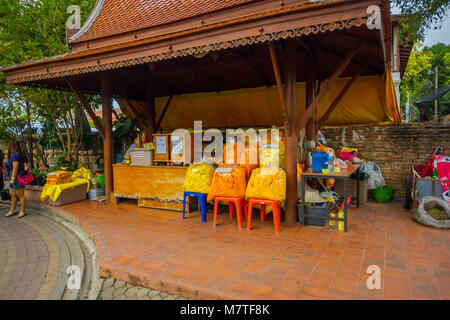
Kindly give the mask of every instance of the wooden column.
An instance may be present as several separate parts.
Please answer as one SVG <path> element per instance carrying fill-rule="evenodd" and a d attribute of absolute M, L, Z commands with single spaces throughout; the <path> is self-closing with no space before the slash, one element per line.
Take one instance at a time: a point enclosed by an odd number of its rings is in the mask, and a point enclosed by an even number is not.
<path fill-rule="evenodd" d="M 316 73 L 315 58 L 313 53 L 311 50 L 306 52 L 306 61 L 305 59 L 306 64 L 305 68 L 306 72 L 306 108 L 311 105 L 315 97 L 316 87 L 315 83 L 316 81 Z M 316 135 L 318 130 L 317 129 L 317 123 L 316 112 L 314 112 L 307 124 L 306 129 L 306 136 L 307 140 L 315 140 Z"/>
<path fill-rule="evenodd" d="M 296 42 L 292 39 L 286 40 L 285 66 L 286 66 L 284 74 L 285 78 L 285 98 L 287 111 L 289 115 L 288 121 L 290 130 L 285 130 L 286 140 L 286 161 L 285 165 L 287 181 L 286 198 L 286 208 L 285 215 L 286 223 L 293 223 L 297 222 L 297 208 L 296 210 L 297 199 L 297 131 L 295 127 L 296 113 L 296 65 Z"/>
<path fill-rule="evenodd" d="M 153 134 L 156 133 L 157 127 L 156 129 L 155 114 L 155 101 L 153 91 L 153 82 L 151 76 L 147 81 L 146 86 L 147 102 L 146 104 L 147 108 L 146 113 L 147 119 L 147 123 L 148 123 L 146 132 L 145 132 L 149 140 L 151 141 L 153 137 Z"/>
<path fill-rule="evenodd" d="M 112 97 L 111 88 L 111 83 L 109 77 L 106 73 L 102 73 L 100 78 L 101 78 L 102 111 L 103 119 L 103 125 L 105 132 L 104 140 L 103 144 L 104 148 L 104 164 L 105 184 L 105 188 L 106 200 L 108 204 L 111 202 L 111 194 L 113 191 L 113 173 L 112 169 L 113 157 L 113 142 L 112 119 L 112 112 L 111 101 Z"/>

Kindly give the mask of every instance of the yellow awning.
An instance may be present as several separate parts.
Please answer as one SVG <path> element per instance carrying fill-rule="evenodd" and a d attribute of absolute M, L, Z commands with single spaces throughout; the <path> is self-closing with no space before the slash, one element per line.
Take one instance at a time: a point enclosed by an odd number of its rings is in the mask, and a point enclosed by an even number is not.
<path fill-rule="evenodd" d="M 233 90 L 234 91 L 187 94 L 174 97 L 165 115 L 161 125 L 163 129 L 168 130 L 180 128 L 192 128 L 195 121 L 202 120 L 203 128 L 246 127 L 269 127 L 273 125 L 279 126 L 283 125 L 280 103 L 277 86 L 247 89 Z M 401 117 L 398 108 L 392 78 L 389 71 L 386 76 L 371 76 L 358 78 L 329 117 L 324 125 L 335 126 L 356 124 L 397 123 L 401 122 Z M 318 108 L 316 119 L 320 119 L 345 85 L 349 81 L 349 77 L 337 80 L 337 82 L 324 97 Z M 297 119 L 305 112 L 305 83 L 297 83 Z M 156 119 L 158 120 L 168 99 L 168 97 L 156 98 Z M 137 109 L 146 110 L 145 102 L 123 100 L 126 109 L 129 103 Z"/>

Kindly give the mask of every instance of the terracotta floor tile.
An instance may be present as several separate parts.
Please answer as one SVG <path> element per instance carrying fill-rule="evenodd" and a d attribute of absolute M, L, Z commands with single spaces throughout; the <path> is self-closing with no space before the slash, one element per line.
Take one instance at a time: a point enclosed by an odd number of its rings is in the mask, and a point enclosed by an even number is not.
<path fill-rule="evenodd" d="M 358 210 L 352 205 L 349 209 L 349 232 L 345 233 L 326 227 L 320 227 L 282 224 L 281 234 L 274 234 L 271 214 L 263 224 L 258 219 L 258 213 L 254 211 L 252 231 L 238 230 L 236 219 L 231 220 L 224 206 L 218 218 L 220 223 L 216 228 L 212 227 L 212 213 L 208 211 L 208 223 L 202 224 L 199 212 L 194 212 L 184 221 L 179 212 L 138 208 L 136 201 L 124 201 L 114 208 L 98 202 L 84 201 L 58 208 L 64 216 L 77 222 L 96 242 L 99 255 L 100 272 L 105 275 L 118 277 L 125 280 L 133 279 L 154 287 L 164 287 L 175 292 L 181 290 L 191 297 L 242 299 L 426 299 L 450 299 L 450 235 L 448 231 L 428 228 L 412 221 L 409 212 L 404 210 L 400 203 L 382 204 L 368 202 Z M 365 282 L 368 277 L 367 268 L 371 264 L 379 265 L 381 269 L 382 290 L 368 290 Z"/>

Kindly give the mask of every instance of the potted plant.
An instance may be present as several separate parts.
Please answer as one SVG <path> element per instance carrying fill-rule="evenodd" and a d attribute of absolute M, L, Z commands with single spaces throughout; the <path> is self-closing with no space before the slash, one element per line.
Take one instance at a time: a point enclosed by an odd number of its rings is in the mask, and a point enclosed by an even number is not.
<path fill-rule="evenodd" d="M 32 169 L 30 170 L 31 174 L 35 177 L 35 179 L 31 184 L 33 185 L 44 186 L 46 182 L 47 172 L 43 172 L 36 169 Z"/>

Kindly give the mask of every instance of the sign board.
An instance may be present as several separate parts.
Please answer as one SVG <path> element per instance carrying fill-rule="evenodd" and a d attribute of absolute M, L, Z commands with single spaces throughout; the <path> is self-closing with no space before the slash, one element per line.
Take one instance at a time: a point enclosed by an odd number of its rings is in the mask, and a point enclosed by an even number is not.
<path fill-rule="evenodd" d="M 172 154 L 180 154 L 180 155 L 184 153 L 183 142 L 183 136 L 172 135 L 171 137 L 172 145 Z"/>
<path fill-rule="evenodd" d="M 167 152 L 167 145 L 166 136 L 156 136 L 156 153 L 159 154 L 166 154 Z"/>

